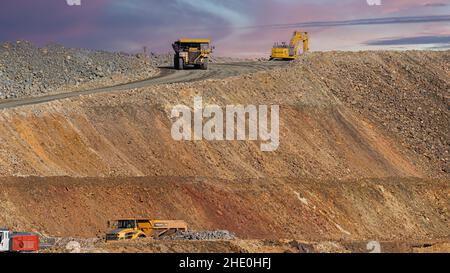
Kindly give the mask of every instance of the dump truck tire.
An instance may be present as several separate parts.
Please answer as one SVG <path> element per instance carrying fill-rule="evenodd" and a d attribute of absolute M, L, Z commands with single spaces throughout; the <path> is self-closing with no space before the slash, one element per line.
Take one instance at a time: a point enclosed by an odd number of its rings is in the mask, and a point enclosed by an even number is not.
<path fill-rule="evenodd" d="M 178 61 L 178 65 L 177 69 L 179 70 L 183 70 L 184 68 L 184 62 L 183 58 L 179 58 Z"/>
<path fill-rule="evenodd" d="M 179 65 L 179 60 L 178 56 L 175 55 L 174 58 L 174 68 L 177 69 L 178 69 Z"/>
<path fill-rule="evenodd" d="M 210 60 L 206 59 L 205 60 L 200 66 L 201 69 L 204 70 L 208 70 L 208 65 L 209 61 Z"/>

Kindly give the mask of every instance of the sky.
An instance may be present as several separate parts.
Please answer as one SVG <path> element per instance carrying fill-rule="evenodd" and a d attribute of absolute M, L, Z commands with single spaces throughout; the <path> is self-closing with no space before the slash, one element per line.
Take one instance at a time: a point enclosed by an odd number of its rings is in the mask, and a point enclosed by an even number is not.
<path fill-rule="evenodd" d="M 170 51 L 172 42 L 182 37 L 211 38 L 216 48 L 216 54 L 221 56 L 250 57 L 267 56 L 274 42 L 289 41 L 293 31 L 297 30 L 310 32 L 310 48 L 314 51 L 382 49 L 450 49 L 450 0 L 240 0 L 0 0 L 0 41 L 30 40 L 40 46 L 50 43 L 58 43 L 68 47 L 79 47 L 112 51 L 139 52 L 145 46 L 151 51 L 161 53 Z"/>

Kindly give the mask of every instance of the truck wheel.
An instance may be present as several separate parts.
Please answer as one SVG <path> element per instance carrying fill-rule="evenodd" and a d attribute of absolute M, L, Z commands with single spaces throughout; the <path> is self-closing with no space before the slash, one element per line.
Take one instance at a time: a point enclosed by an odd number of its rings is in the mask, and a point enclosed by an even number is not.
<path fill-rule="evenodd" d="M 179 58 L 178 61 L 178 70 L 183 70 L 184 68 L 184 62 L 183 58 Z"/>
<path fill-rule="evenodd" d="M 179 65 L 179 59 L 175 54 L 174 59 L 174 68 L 177 69 L 178 69 Z"/>
<path fill-rule="evenodd" d="M 203 63 L 202 63 L 200 67 L 201 67 L 202 70 L 208 70 L 208 66 L 209 60 L 207 59 L 205 59 Z"/>

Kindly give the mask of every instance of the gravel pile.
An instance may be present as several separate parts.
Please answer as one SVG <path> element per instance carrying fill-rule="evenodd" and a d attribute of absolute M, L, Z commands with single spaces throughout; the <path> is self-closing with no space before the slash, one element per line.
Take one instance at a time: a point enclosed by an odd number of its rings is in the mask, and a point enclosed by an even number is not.
<path fill-rule="evenodd" d="M 235 234 L 229 231 L 225 230 L 220 230 L 216 231 L 180 231 L 173 235 L 172 236 L 164 237 L 165 240 L 232 240 L 236 239 L 236 238 Z"/>
<path fill-rule="evenodd" d="M 41 250 L 60 250 L 60 252 L 71 253 L 83 253 L 88 251 L 94 249 L 95 245 L 101 240 L 98 238 L 69 238 L 71 237 L 64 238 L 52 237 L 40 236 L 39 246 Z"/>
<path fill-rule="evenodd" d="M 448 176 L 450 172 L 450 94 L 450 81 L 448 76 L 450 64 L 450 51 L 440 52 L 431 52 L 409 51 L 407 52 L 373 52 L 316 54 L 305 60 L 303 66 L 298 67 L 308 67 L 312 72 L 320 71 L 323 80 L 332 93 L 357 112 L 368 116 L 392 135 L 398 137 L 402 146 L 406 147 L 416 155 L 422 157 L 428 166 L 440 166 L 441 175 Z"/>
<path fill-rule="evenodd" d="M 10 99 L 23 97 L 44 95 L 56 91 L 75 91 L 77 87 L 96 87 L 111 84 L 115 84 L 147 78 L 157 72 L 157 67 L 167 62 L 169 57 L 150 53 L 148 56 L 143 54 L 131 55 L 124 53 L 115 53 L 82 49 L 70 49 L 54 44 L 39 48 L 26 41 L 18 41 L 14 43 L 4 43 L 0 45 L 0 99 Z"/>

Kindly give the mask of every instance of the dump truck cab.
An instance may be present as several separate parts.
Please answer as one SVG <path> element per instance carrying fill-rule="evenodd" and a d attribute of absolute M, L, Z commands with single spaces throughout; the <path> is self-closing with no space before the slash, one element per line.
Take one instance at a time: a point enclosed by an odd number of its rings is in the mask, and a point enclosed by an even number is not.
<path fill-rule="evenodd" d="M 129 240 L 134 240 L 140 238 L 158 238 L 175 233 L 178 231 L 187 231 L 187 226 L 186 222 L 178 220 L 162 220 L 140 219 L 122 219 L 118 220 L 108 221 L 108 228 L 114 228 L 106 234 L 106 241 Z"/>
<path fill-rule="evenodd" d="M 106 240 L 110 241 L 111 240 L 131 240 L 139 238 L 143 238 L 147 237 L 145 233 L 140 229 L 139 228 L 139 224 L 138 220 L 117 220 L 113 221 L 110 221 L 108 224 L 109 228 L 113 227 L 114 225 L 115 229 L 109 231 L 106 236 Z"/>
<path fill-rule="evenodd" d="M 209 57 L 212 52 L 211 40 L 207 39 L 181 39 L 174 42 L 172 46 L 175 52 L 174 57 L 174 65 L 175 69 L 181 70 L 190 67 L 206 70 L 208 69 Z"/>

